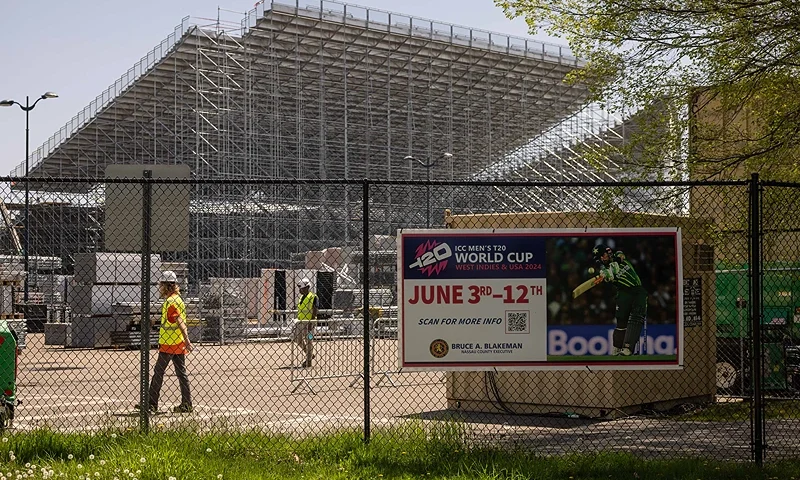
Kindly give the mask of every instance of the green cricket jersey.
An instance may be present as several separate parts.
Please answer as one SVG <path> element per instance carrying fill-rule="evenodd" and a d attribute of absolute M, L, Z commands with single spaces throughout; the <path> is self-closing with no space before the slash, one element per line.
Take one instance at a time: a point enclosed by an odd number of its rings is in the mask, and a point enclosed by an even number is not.
<path fill-rule="evenodd" d="M 613 255 L 613 259 L 608 266 L 601 266 L 600 273 L 603 277 L 605 281 L 614 283 L 617 287 L 633 287 L 643 285 L 632 264 L 626 260 L 622 252 L 618 251 Z"/>

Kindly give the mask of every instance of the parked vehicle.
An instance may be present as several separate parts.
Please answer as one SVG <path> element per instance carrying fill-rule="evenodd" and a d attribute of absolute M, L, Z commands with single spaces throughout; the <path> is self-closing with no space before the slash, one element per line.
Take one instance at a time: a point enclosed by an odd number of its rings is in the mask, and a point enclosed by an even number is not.
<path fill-rule="evenodd" d="M 762 383 L 764 390 L 800 390 L 800 263 L 773 262 L 763 266 L 764 274 L 762 280 Z M 749 270 L 747 264 L 735 265 L 718 264 L 716 270 L 716 311 L 717 343 L 716 359 L 717 387 L 721 393 L 736 395 L 749 395 L 751 391 L 751 375 L 752 327 L 749 308 L 750 290 Z"/>

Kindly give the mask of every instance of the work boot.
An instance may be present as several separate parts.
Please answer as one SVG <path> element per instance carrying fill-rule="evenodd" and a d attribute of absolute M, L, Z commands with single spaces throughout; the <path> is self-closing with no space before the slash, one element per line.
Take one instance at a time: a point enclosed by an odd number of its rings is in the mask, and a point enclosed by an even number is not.
<path fill-rule="evenodd" d="M 191 405 L 185 404 L 183 404 L 183 403 L 179 405 L 174 407 L 173 410 L 174 413 L 190 413 L 193 411 L 193 407 Z"/>
<path fill-rule="evenodd" d="M 617 347 L 613 347 L 612 351 L 612 355 L 615 356 L 619 356 L 622 349 Z"/>
<path fill-rule="evenodd" d="M 624 356 L 628 356 L 632 355 L 632 353 L 630 349 L 628 348 L 622 348 L 619 353 L 619 355 Z"/>
<path fill-rule="evenodd" d="M 151 414 L 155 414 L 158 413 L 158 407 L 154 405 L 150 405 L 148 409 Z M 136 410 L 140 410 L 141 408 L 140 404 L 137 403 L 134 407 Z"/>

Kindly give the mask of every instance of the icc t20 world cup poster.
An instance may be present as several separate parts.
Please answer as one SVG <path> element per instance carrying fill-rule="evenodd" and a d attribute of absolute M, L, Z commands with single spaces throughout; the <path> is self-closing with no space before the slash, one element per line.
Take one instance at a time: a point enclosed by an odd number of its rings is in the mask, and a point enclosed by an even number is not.
<path fill-rule="evenodd" d="M 678 369 L 683 367 L 683 342 L 681 234 L 680 228 L 644 228 L 636 229 L 602 229 L 406 230 L 398 231 L 399 367 L 417 370 L 483 370 L 602 369 Z"/>

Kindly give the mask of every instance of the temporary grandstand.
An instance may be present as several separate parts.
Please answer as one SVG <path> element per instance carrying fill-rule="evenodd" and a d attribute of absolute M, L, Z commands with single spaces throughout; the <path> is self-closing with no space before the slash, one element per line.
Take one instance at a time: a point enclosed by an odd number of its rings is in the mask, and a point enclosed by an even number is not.
<path fill-rule="evenodd" d="M 29 161 L 29 178 L 101 178 L 110 164 L 181 164 L 190 166 L 192 178 L 228 181 L 259 179 L 486 180 L 595 181 L 616 179 L 620 170 L 611 162 L 605 168 L 589 167 L 577 152 L 593 142 L 620 142 L 622 121 L 586 104 L 587 88 L 564 82 L 567 73 L 583 65 L 566 47 L 326 0 L 311 2 L 275 0 L 260 3 L 235 27 L 193 24 L 188 17 L 159 45 L 33 153 Z M 359 216 L 361 190 L 348 188 L 296 188 L 230 185 L 196 187 L 192 205 L 192 251 L 187 257 L 198 277 L 250 275 L 262 267 L 284 263 L 291 253 L 352 242 L 352 221 Z M 75 247 L 83 240 L 63 242 L 64 235 L 91 241 L 86 250 L 102 250 L 102 236 L 69 230 L 99 230 L 102 224 L 102 188 L 92 183 L 32 182 L 33 190 L 63 192 L 58 207 L 82 218 L 59 226 L 61 242 L 45 232 L 51 223 L 47 205 L 36 205 L 31 227 L 33 249 L 67 258 L 60 245 Z M 378 233 L 390 234 L 399 226 L 423 225 L 431 219 L 419 217 L 419 197 L 387 192 L 372 202 Z M 526 190 L 513 202 L 528 209 L 563 208 L 582 198 L 566 199 Z M 404 159 L 410 155 L 426 161 L 438 158 L 446 151 L 453 157 L 432 168 Z M 486 202 L 487 198 L 462 195 L 465 202 Z M 434 208 L 449 207 L 457 196 L 452 196 Z M 24 161 L 11 175 L 25 176 Z M 470 205 L 485 212 L 486 205 Z"/>

